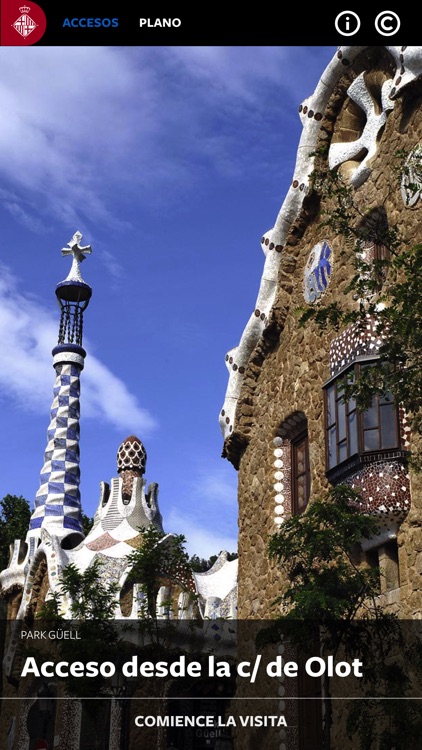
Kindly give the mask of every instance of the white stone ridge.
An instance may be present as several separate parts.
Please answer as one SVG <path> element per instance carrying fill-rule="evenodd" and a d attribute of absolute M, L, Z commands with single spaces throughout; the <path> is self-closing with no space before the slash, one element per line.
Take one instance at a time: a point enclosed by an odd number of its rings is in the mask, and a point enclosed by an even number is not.
<path fill-rule="evenodd" d="M 23 588 L 24 586 L 25 578 L 24 565 L 12 565 L 0 573 L 0 583 L 2 591 L 5 592 L 11 589 L 15 586 Z"/>
<path fill-rule="evenodd" d="M 265 256 L 264 266 L 254 311 L 247 323 L 238 346 L 232 349 L 225 357 L 230 374 L 224 403 L 219 416 L 220 427 L 224 438 L 228 437 L 235 427 L 236 409 L 245 371 L 251 354 L 260 338 L 268 320 L 275 299 L 278 271 L 287 235 L 302 206 L 314 165 L 314 157 L 310 155 L 315 151 L 324 113 L 333 90 L 345 71 L 344 60 L 351 62 L 367 47 L 344 46 L 339 48 L 323 73 L 313 94 L 304 101 L 300 109 L 303 132 L 299 143 L 292 183 L 280 210 L 273 228 L 264 234 L 261 241 L 261 246 Z M 383 86 L 382 97 L 383 112 L 378 116 L 370 105 L 361 83 L 357 83 L 355 92 L 360 106 L 365 105 L 369 120 L 362 136 L 370 153 L 361 168 L 355 172 L 356 185 L 361 184 L 368 175 L 370 168 L 368 161 L 375 154 L 376 136 L 385 121 L 387 111 L 393 107 L 397 93 L 422 73 L 422 47 L 411 47 L 387 46 L 386 50 L 390 53 L 396 63 L 396 74 Z M 342 153 L 332 152 L 333 163 L 337 164 L 349 154 L 345 144 L 337 144 Z M 347 148 L 353 150 L 353 145 L 348 144 Z"/>
<path fill-rule="evenodd" d="M 236 586 L 237 582 L 238 560 L 229 561 L 226 559 L 223 565 L 215 569 L 218 562 L 208 571 L 204 573 L 193 573 L 198 594 L 205 599 L 209 597 L 215 597 L 224 600 Z"/>
<path fill-rule="evenodd" d="M 371 173 L 370 163 L 377 151 L 378 146 L 377 141 L 378 133 L 385 124 L 388 112 L 394 107 L 394 101 L 389 98 L 393 85 L 393 80 L 385 81 L 382 87 L 382 112 L 376 111 L 373 99 L 366 86 L 363 72 L 352 83 L 347 92 L 350 98 L 365 112 L 366 120 L 361 136 L 354 141 L 341 143 L 341 142 L 331 144 L 329 151 L 329 168 L 333 169 L 346 161 L 351 160 L 363 150 L 367 152 L 365 157 L 354 171 L 350 178 L 351 184 L 357 187 L 363 183 Z"/>
<path fill-rule="evenodd" d="M 8 566 L 6 569 L 0 572 L 0 585 L 3 592 L 4 592 L 10 589 L 14 586 L 21 586 L 23 589 L 25 578 L 25 566 L 28 558 L 29 544 L 26 554 L 23 540 L 15 540 L 12 546 L 10 560 Z"/>
<path fill-rule="evenodd" d="M 66 558 L 66 562 L 62 565 L 63 569 L 67 564 L 72 563 L 82 572 L 86 570 L 94 559 L 96 552 L 86 547 L 84 542 L 79 547 L 73 550 L 67 551 Z"/>

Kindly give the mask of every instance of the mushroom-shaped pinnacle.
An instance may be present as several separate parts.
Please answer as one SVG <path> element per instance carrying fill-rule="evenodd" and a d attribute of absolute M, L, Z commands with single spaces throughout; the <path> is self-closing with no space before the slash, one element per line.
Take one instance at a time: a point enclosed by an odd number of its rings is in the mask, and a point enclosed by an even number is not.
<path fill-rule="evenodd" d="M 142 476 L 145 472 L 147 455 L 144 446 L 140 439 L 135 436 L 131 435 L 122 442 L 118 450 L 117 457 L 117 469 L 119 473 L 126 470 L 134 470 Z"/>

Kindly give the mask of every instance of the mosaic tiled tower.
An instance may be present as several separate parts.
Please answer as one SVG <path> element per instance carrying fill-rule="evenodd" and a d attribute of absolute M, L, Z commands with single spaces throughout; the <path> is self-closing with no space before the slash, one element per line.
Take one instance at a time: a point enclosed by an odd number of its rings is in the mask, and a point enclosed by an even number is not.
<path fill-rule="evenodd" d="M 84 537 L 83 533 L 79 485 L 80 481 L 79 451 L 80 379 L 86 353 L 82 346 L 83 324 L 83 314 L 89 303 L 92 293 L 91 288 L 83 281 L 80 270 L 80 264 L 91 251 L 90 246 L 82 247 L 78 244 L 83 236 L 77 231 L 72 239 L 62 251 L 62 255 L 72 255 L 72 266 L 67 278 L 56 286 L 56 294 L 61 310 L 58 344 L 52 351 L 56 379 L 47 437 L 48 441 L 44 456 L 44 462 L 40 476 L 40 485 L 35 500 L 35 506 L 30 522 L 29 537 L 40 537 L 42 529 L 46 529 L 60 539 L 63 547 L 72 547 Z"/>

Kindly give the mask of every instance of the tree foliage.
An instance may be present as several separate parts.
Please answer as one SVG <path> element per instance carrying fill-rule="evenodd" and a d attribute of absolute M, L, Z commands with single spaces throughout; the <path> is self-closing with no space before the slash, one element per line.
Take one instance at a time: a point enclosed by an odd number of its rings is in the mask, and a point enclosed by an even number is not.
<path fill-rule="evenodd" d="M 80 621 L 92 620 L 101 621 L 108 621 L 114 618 L 116 603 L 116 595 L 118 591 L 118 584 L 109 581 L 108 577 L 102 574 L 102 562 L 96 557 L 86 570 L 82 572 L 72 563 L 68 564 L 63 570 L 60 578 L 59 595 L 68 597 L 70 602 L 70 611 L 72 619 Z"/>
<path fill-rule="evenodd" d="M 147 528 L 142 527 L 139 529 L 140 539 L 138 546 L 128 557 L 128 561 L 131 567 L 131 571 L 128 578 L 130 582 L 137 583 L 145 596 L 145 615 L 155 619 L 158 593 L 164 579 L 172 579 L 177 581 L 183 590 L 188 590 L 191 577 L 191 572 L 188 555 L 185 549 L 186 540 L 184 535 L 166 535 L 152 525 Z"/>
<path fill-rule="evenodd" d="M 4 570 L 7 566 L 9 561 L 9 546 L 17 539 L 25 539 L 28 530 L 31 513 L 28 501 L 22 496 L 7 494 L 0 502 L 0 571 Z"/>
<path fill-rule="evenodd" d="M 84 513 L 82 513 L 82 523 L 83 531 L 86 537 L 88 535 L 93 525 L 94 519 L 90 517 Z"/>
<path fill-rule="evenodd" d="M 361 750 L 381 750 L 410 747 L 416 733 L 422 730 L 421 717 L 415 725 L 414 706 L 411 701 L 389 701 L 391 697 L 407 697 L 412 686 L 408 674 L 409 660 L 415 661 L 411 655 L 414 648 L 420 657 L 420 641 L 407 637 L 397 617 L 385 611 L 378 598 L 380 570 L 363 564 L 359 554 L 360 542 L 376 534 L 379 529 L 376 518 L 361 513 L 358 493 L 345 484 L 330 489 L 325 496 L 310 503 L 305 513 L 290 517 L 269 540 L 269 555 L 283 570 L 286 580 L 281 594 L 275 601 L 277 616 L 273 625 L 261 635 L 261 642 L 275 641 L 281 634 L 293 643 L 304 645 L 319 641 L 322 657 L 342 655 L 347 658 L 359 657 L 366 668 L 360 685 L 361 691 L 356 704 L 352 701 L 347 728 L 350 736 L 358 735 Z M 331 678 L 324 673 L 324 717 L 323 750 L 330 750 L 332 725 Z M 373 695 L 389 698 L 385 701 L 373 700 Z M 386 737 L 391 741 L 390 745 L 383 744 Z"/>
<path fill-rule="evenodd" d="M 378 571 L 359 565 L 356 558 L 356 548 L 363 538 L 368 538 L 375 534 L 378 528 L 375 518 L 361 513 L 357 503 L 359 495 L 347 485 L 340 485 L 330 490 L 326 498 L 313 501 L 309 506 L 306 513 L 290 517 L 271 538 L 269 544 L 269 555 L 286 571 L 289 584 L 280 597 L 276 601 L 281 607 L 281 612 L 285 617 L 297 620 L 316 620 L 325 626 L 337 619 L 351 621 L 359 610 L 373 609 L 373 597 L 378 591 Z"/>
<path fill-rule="evenodd" d="M 122 649 L 121 629 L 114 621 L 118 584 L 110 581 L 103 570 L 101 560 L 95 559 L 85 571 L 80 571 L 72 562 L 63 569 L 56 591 L 47 600 L 37 615 L 37 619 L 51 629 L 68 631 L 70 626 L 77 633 L 78 659 L 85 661 L 112 661 L 117 659 Z M 66 692 L 71 695 L 87 697 L 109 693 L 109 683 L 99 674 L 95 677 L 65 677 Z M 75 643 L 71 640 L 58 640 L 56 645 L 61 659 L 73 661 L 75 656 Z M 65 618 L 63 610 L 65 600 L 69 606 Z"/>

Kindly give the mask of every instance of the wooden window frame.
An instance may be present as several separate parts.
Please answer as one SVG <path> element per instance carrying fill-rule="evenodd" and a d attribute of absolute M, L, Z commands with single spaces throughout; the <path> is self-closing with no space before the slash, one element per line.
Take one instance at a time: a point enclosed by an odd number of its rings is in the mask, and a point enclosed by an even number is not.
<path fill-rule="evenodd" d="M 392 451 L 401 451 L 401 445 L 398 408 L 394 401 L 378 395 L 374 396 L 371 409 L 375 407 L 376 413 L 376 426 L 365 426 L 365 414 L 368 414 L 369 410 L 359 411 L 353 398 L 341 406 L 342 402 L 340 383 L 344 383 L 351 380 L 350 376 L 358 377 L 362 368 L 369 366 L 375 361 L 363 360 L 365 361 L 355 363 L 332 378 L 324 387 L 324 423 L 326 466 L 327 474 L 338 469 L 352 460 L 364 455 L 387 454 Z M 383 446 L 386 433 L 383 429 L 381 417 L 383 408 L 391 408 L 392 403 L 394 407 L 393 425 L 394 429 L 394 445 Z M 365 447 L 365 436 L 370 433 L 376 433 L 378 437 L 377 444 L 372 447 Z M 340 415 L 340 408 L 344 408 L 344 437 L 339 435 Z M 333 389 L 334 398 L 330 400 L 334 406 L 334 414 L 330 414 L 329 401 L 329 391 Z M 354 414 L 355 422 L 354 435 L 352 439 L 349 419 Z M 341 445 L 345 445 L 346 450 L 344 458 L 340 456 Z M 330 458 L 330 447 L 335 449 L 335 456 Z M 330 444 L 330 435 L 331 431 L 335 438 Z"/>
<path fill-rule="evenodd" d="M 291 509 L 292 515 L 299 515 L 305 511 L 309 501 L 310 493 L 310 469 L 309 446 L 308 433 L 306 428 L 291 440 Z M 305 484 L 305 502 L 303 507 L 299 507 L 299 480 L 304 476 Z M 298 459 L 297 452 L 300 445 L 304 444 L 304 470 L 299 472 L 298 463 Z"/>

